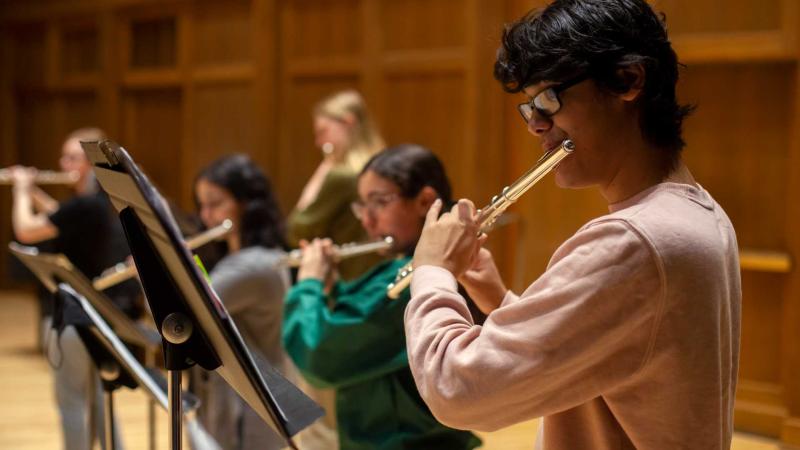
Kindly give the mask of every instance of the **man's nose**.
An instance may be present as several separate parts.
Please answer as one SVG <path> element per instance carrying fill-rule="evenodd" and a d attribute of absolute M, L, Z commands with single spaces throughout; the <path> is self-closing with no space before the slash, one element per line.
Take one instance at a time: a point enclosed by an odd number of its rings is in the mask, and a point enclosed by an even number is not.
<path fill-rule="evenodd" d="M 536 136 L 540 136 L 551 129 L 553 124 L 552 120 L 550 117 L 542 115 L 541 113 L 534 109 L 531 119 L 527 121 L 527 126 L 529 133 Z"/>

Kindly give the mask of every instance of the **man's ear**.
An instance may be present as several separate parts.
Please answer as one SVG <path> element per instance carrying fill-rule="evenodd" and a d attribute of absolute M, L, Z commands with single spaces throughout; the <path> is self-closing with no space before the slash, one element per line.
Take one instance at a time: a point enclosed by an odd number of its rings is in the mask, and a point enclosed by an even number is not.
<path fill-rule="evenodd" d="M 427 212 L 430 207 L 433 203 L 438 197 L 437 193 L 432 187 L 428 186 L 424 186 L 418 194 L 416 198 L 416 202 L 419 208 L 422 215 L 424 216 Z"/>
<path fill-rule="evenodd" d="M 622 89 L 618 95 L 620 98 L 626 101 L 635 101 L 641 93 L 644 88 L 646 73 L 644 67 L 638 63 L 617 69 L 616 74 Z"/>

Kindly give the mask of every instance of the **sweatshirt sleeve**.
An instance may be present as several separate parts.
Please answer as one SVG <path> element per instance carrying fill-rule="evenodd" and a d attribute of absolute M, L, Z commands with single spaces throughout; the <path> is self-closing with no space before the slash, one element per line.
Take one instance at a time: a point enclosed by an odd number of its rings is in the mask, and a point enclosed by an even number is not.
<path fill-rule="evenodd" d="M 611 220 L 594 224 L 578 232 L 556 252 L 547 271 L 520 296 L 507 295 L 502 307 L 492 312 L 482 326 L 473 325 L 464 301 L 455 289 L 455 281 L 450 273 L 438 267 L 424 266 L 416 269 L 412 285 L 412 298 L 404 314 L 410 365 L 420 393 L 436 417 L 443 423 L 456 428 L 491 431 L 522 421 L 568 409 L 598 396 L 617 385 L 640 369 L 647 360 L 653 343 L 664 301 L 664 281 L 660 260 L 647 240 L 623 221 Z"/>
<path fill-rule="evenodd" d="M 408 365 L 403 328 L 403 312 L 409 296 L 396 300 L 388 300 L 386 296 L 386 286 L 390 280 L 385 277 L 378 277 L 367 282 L 358 282 L 356 289 L 348 289 L 346 283 L 338 283 L 334 291 L 335 303 L 331 309 L 328 305 L 330 298 L 323 292 L 323 284 L 318 280 L 303 280 L 291 289 L 286 298 L 283 331 L 283 342 L 288 354 L 309 382 L 320 387 L 343 387 L 392 372 Z M 392 277 L 396 270 L 391 270 Z"/>
<path fill-rule="evenodd" d="M 245 250 L 238 254 L 230 255 L 219 263 L 210 274 L 212 286 L 224 304 L 227 311 L 232 315 L 237 315 L 242 313 L 253 306 L 253 299 L 257 296 L 261 298 L 264 304 L 273 305 L 276 309 L 282 307 L 282 301 L 286 290 L 288 274 L 275 266 L 277 258 L 268 257 L 258 253 L 252 253 Z"/>

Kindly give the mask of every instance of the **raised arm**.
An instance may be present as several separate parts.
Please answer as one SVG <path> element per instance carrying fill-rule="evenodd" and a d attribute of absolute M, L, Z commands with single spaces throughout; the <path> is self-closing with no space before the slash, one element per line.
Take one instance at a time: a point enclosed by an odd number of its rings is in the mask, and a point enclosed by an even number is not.
<path fill-rule="evenodd" d="M 566 409 L 593 399 L 637 372 L 647 361 L 663 305 L 663 282 L 658 261 L 645 241 L 624 223 L 615 221 L 595 225 L 578 233 L 560 248 L 547 271 L 518 298 L 508 294 L 502 306 L 490 314 L 483 326 L 472 325 L 464 300 L 457 293 L 455 279 L 446 269 L 432 266 L 419 267 L 412 282 L 412 298 L 404 316 L 410 365 L 421 395 L 439 420 L 456 428 L 492 430 Z"/>
<path fill-rule="evenodd" d="M 25 168 L 17 167 L 12 169 L 12 176 L 14 180 L 13 190 L 12 223 L 15 238 L 23 244 L 32 244 L 54 238 L 58 235 L 58 229 L 50 221 L 46 211 L 34 212 L 34 192 L 38 189 L 32 184 L 35 171 Z"/>
<path fill-rule="evenodd" d="M 328 294 L 323 281 L 327 276 L 327 270 L 314 270 L 312 260 L 319 257 L 320 243 L 316 241 L 304 249 L 304 261 L 298 276 L 299 281 L 288 293 L 285 304 L 283 332 L 283 341 L 287 352 L 301 371 L 313 384 L 328 387 L 342 387 L 394 371 L 408 365 L 403 334 L 403 313 L 408 297 L 392 301 L 386 299 L 386 287 L 402 264 L 398 262 L 386 263 L 377 267 L 362 277 L 350 283 L 336 282 Z"/>

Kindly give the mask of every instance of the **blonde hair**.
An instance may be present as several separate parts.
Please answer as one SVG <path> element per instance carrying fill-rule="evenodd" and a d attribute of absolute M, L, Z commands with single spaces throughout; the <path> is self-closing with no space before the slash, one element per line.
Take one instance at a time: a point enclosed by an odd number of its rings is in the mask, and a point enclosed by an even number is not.
<path fill-rule="evenodd" d="M 342 164 L 346 165 L 354 171 L 359 172 L 370 158 L 385 147 L 385 143 L 369 113 L 363 97 L 356 90 L 345 90 L 333 94 L 319 101 L 313 108 L 313 115 L 317 117 L 321 116 L 341 121 L 346 120 L 349 114 L 354 120 L 350 134 L 351 144 L 347 150 Z"/>
<path fill-rule="evenodd" d="M 66 141 L 76 139 L 83 141 L 98 141 L 106 139 L 107 137 L 105 133 L 102 129 L 95 127 L 85 127 L 74 130 L 70 133 L 65 140 Z"/>

